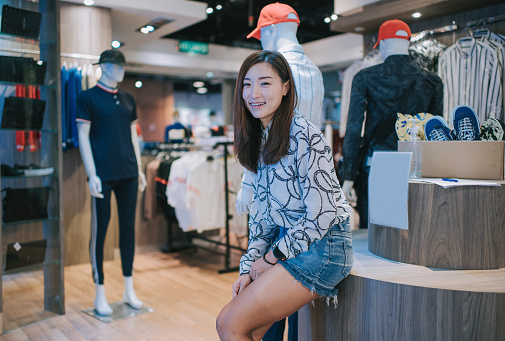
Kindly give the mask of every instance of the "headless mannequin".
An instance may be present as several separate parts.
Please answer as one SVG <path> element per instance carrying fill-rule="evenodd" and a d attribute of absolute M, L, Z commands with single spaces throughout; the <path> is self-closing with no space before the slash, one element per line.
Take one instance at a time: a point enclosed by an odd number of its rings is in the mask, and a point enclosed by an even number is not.
<path fill-rule="evenodd" d="M 89 181 L 89 189 L 92 196 L 98 198 L 104 198 L 102 191 L 102 182 L 99 176 L 97 176 L 90 140 L 90 124 L 78 123 L 78 134 L 80 146 L 80 151 L 83 162 Z M 102 86 L 114 90 L 123 79 L 125 71 L 123 67 L 119 65 L 111 63 L 101 63 L 102 74 L 99 81 Z M 95 310 L 101 315 L 107 316 L 112 314 L 113 310 L 107 302 L 105 294 L 104 285 L 96 283 L 96 293 L 94 303 Z M 143 303 L 136 297 L 133 285 L 133 280 L 131 276 L 124 276 L 124 291 L 123 298 L 125 302 L 135 309 L 140 309 Z M 143 191 L 147 184 L 145 176 L 141 169 L 140 151 L 135 123 L 131 123 L 131 130 L 132 141 L 138 165 L 139 183 L 139 190 Z"/>
<path fill-rule="evenodd" d="M 379 41 L 379 49 L 382 56 L 383 60 L 392 55 L 408 55 L 408 48 L 411 43 L 407 40 L 399 38 L 391 38 Z M 354 181 L 345 180 L 342 186 L 342 189 L 347 199 L 350 203 L 355 204 L 357 200 L 357 198 L 354 187 Z M 408 34 L 405 31 L 405 36 Z"/>

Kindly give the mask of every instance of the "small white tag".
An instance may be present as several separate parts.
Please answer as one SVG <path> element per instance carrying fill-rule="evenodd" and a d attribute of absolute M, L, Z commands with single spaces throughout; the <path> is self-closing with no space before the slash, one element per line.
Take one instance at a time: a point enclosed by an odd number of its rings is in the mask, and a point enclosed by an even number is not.
<path fill-rule="evenodd" d="M 13 244 L 13 246 L 16 251 L 18 251 L 22 248 L 20 244 L 17 242 Z"/>

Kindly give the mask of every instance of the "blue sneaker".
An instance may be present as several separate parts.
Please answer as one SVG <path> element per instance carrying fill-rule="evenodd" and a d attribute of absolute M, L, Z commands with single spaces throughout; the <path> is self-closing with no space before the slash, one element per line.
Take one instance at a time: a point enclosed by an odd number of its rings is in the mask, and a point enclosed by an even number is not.
<path fill-rule="evenodd" d="M 424 133 L 427 141 L 450 141 L 455 139 L 453 133 L 448 126 L 447 122 L 443 118 L 439 116 L 433 116 L 425 123 L 424 128 Z"/>
<path fill-rule="evenodd" d="M 478 117 L 474 109 L 469 106 L 464 105 L 460 105 L 455 107 L 451 113 L 451 117 L 453 124 L 457 140 L 467 140 L 465 141 L 481 140 L 480 135 L 480 127 Z"/>

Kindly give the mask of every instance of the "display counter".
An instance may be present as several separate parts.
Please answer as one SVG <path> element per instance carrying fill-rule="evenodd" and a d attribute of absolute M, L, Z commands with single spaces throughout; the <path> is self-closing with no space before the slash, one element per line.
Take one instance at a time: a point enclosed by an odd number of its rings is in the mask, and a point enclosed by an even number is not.
<path fill-rule="evenodd" d="M 409 219 L 408 230 L 397 229 L 379 225 L 369 224 L 368 239 L 368 248 L 372 253 L 390 260 L 436 268 L 453 269 L 493 269 L 505 267 L 505 182 L 492 181 L 502 185 L 498 187 L 476 186 L 464 186 L 445 188 L 434 184 L 411 181 L 409 185 L 408 214 Z"/>
<path fill-rule="evenodd" d="M 445 189 L 433 184 L 411 182 L 409 188 L 409 230 L 401 230 L 372 224 L 368 230 L 353 231 L 354 263 L 350 276 L 339 284 L 338 308 L 321 300 L 316 300 L 314 305 L 308 304 L 299 311 L 299 341 L 377 340 L 505 340 L 505 266 L 505 187 L 458 187 Z"/>

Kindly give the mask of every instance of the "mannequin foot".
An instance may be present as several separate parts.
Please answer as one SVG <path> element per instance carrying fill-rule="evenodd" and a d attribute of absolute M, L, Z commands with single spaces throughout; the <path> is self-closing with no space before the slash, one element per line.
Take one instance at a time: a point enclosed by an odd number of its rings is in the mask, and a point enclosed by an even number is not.
<path fill-rule="evenodd" d="M 108 316 L 112 315 L 113 311 L 113 310 L 109 305 L 107 302 L 105 295 L 104 286 L 102 285 L 97 284 L 96 287 L 96 296 L 94 301 L 94 305 L 96 312 L 100 315 L 104 316 Z"/>
<path fill-rule="evenodd" d="M 133 280 L 131 276 L 127 276 L 129 277 L 124 277 L 124 291 L 123 298 L 124 302 L 131 306 L 131 307 L 135 309 L 139 309 L 143 306 L 143 302 L 139 300 L 136 296 L 133 286 Z"/>

